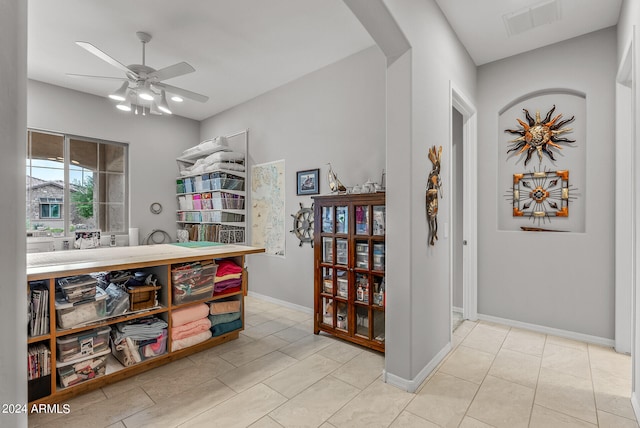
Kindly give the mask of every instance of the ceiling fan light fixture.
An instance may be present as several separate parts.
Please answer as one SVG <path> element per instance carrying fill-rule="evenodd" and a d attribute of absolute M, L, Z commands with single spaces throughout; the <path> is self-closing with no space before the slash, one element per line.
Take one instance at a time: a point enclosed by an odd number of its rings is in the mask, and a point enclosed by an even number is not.
<path fill-rule="evenodd" d="M 146 101 L 153 101 L 154 99 L 154 95 L 150 89 L 147 85 L 144 86 L 138 89 L 138 96 L 142 99 Z"/>
<path fill-rule="evenodd" d="M 120 103 L 116 105 L 116 108 L 122 111 L 129 112 L 131 111 L 131 104 L 125 100 Z"/>
<path fill-rule="evenodd" d="M 171 97 L 172 101 L 177 102 L 183 102 L 184 100 L 183 98 L 177 95 L 172 95 Z"/>
<path fill-rule="evenodd" d="M 108 95 L 109 98 L 116 101 L 125 101 L 129 83 L 125 81 L 118 90 Z"/>
<path fill-rule="evenodd" d="M 162 113 L 158 107 L 157 103 L 155 101 L 152 101 L 150 108 L 150 114 L 157 115 L 162 115 Z"/>
<path fill-rule="evenodd" d="M 161 97 L 160 102 L 158 105 L 158 109 L 162 112 L 171 115 L 172 113 L 168 105 L 166 97 L 166 93 L 163 89 L 161 92 Z"/>

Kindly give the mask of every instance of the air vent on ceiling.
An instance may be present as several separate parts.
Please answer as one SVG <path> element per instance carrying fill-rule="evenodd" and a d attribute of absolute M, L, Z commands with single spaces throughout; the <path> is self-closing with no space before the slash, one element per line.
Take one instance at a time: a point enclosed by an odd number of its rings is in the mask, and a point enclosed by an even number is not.
<path fill-rule="evenodd" d="M 525 9 L 503 15 L 504 23 L 509 37 L 522 33 L 540 25 L 549 24 L 560 19 L 560 11 L 559 0 L 551 0 L 536 4 Z"/>

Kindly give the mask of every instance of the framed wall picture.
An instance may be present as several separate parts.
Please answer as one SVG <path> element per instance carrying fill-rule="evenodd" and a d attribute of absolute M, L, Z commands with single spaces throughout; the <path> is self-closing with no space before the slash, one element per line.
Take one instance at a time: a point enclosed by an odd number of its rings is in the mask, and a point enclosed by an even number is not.
<path fill-rule="evenodd" d="M 312 169 L 314 170 L 297 171 L 297 195 L 310 195 L 319 194 L 319 169 Z"/>

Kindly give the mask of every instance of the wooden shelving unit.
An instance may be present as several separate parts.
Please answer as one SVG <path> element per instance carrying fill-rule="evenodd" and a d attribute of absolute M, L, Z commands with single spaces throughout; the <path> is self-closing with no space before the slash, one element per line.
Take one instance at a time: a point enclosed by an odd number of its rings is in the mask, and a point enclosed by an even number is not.
<path fill-rule="evenodd" d="M 240 266 L 244 266 L 244 257 L 249 254 L 262 253 L 264 249 L 239 245 L 224 245 L 200 248 L 185 248 L 169 244 L 138 247 L 123 247 L 48 253 L 27 254 L 27 278 L 29 282 L 44 279 L 49 284 L 50 296 L 48 304 L 50 316 L 48 334 L 28 338 L 28 344 L 44 343 L 51 350 L 51 359 L 50 394 L 34 400 L 29 403 L 55 403 L 148 370 L 203 350 L 237 338 L 242 328 L 213 338 L 185 349 L 171 352 L 171 312 L 176 309 L 233 296 L 241 301 L 241 320 L 244 327 L 244 296 L 246 292 L 246 281 L 243 282 L 245 289 L 238 292 L 216 295 L 196 301 L 178 304 L 172 303 L 171 267 L 176 264 L 200 261 L 232 259 Z M 154 314 L 168 322 L 167 353 L 140 362 L 132 366 L 124 367 L 112 356 L 108 357 L 106 374 L 70 387 L 63 388 L 59 386 L 56 367 L 56 339 L 72 334 L 143 317 Z M 67 276 L 106 271 L 144 269 L 156 274 L 160 282 L 161 288 L 158 292 L 159 306 L 110 318 L 102 319 L 93 323 L 63 330 L 57 327 L 54 297 L 56 279 Z"/>
<path fill-rule="evenodd" d="M 385 193 L 338 195 L 314 197 L 314 330 L 316 334 L 322 331 L 367 347 L 383 352 L 385 348 L 385 297 L 386 293 L 385 274 Z"/>

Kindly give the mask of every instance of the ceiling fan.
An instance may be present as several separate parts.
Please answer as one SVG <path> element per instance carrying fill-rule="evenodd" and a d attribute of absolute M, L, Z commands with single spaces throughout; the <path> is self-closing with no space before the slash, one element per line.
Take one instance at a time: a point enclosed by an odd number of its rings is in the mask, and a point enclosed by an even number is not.
<path fill-rule="evenodd" d="M 145 115 L 145 105 L 149 106 L 148 110 L 152 113 L 159 114 L 172 114 L 166 99 L 166 93 L 172 94 L 172 101 L 181 102 L 186 98 L 200 102 L 206 102 L 210 97 L 164 83 L 164 80 L 184 75 L 196 71 L 191 65 L 185 62 L 181 62 L 157 70 L 145 64 L 145 46 L 152 38 L 150 34 L 141 31 L 136 34 L 142 45 L 142 64 L 133 64 L 126 66 L 90 43 L 76 40 L 76 44 L 106 62 L 124 72 L 126 76 L 120 77 L 97 76 L 78 74 L 66 74 L 71 77 L 117 80 L 123 81 L 122 86 L 114 92 L 109 94 L 109 98 L 121 102 L 117 106 L 120 110 L 131 111 L 131 104 L 135 105 L 135 113 L 137 114 L 138 105 L 142 105 L 142 114 Z"/>

